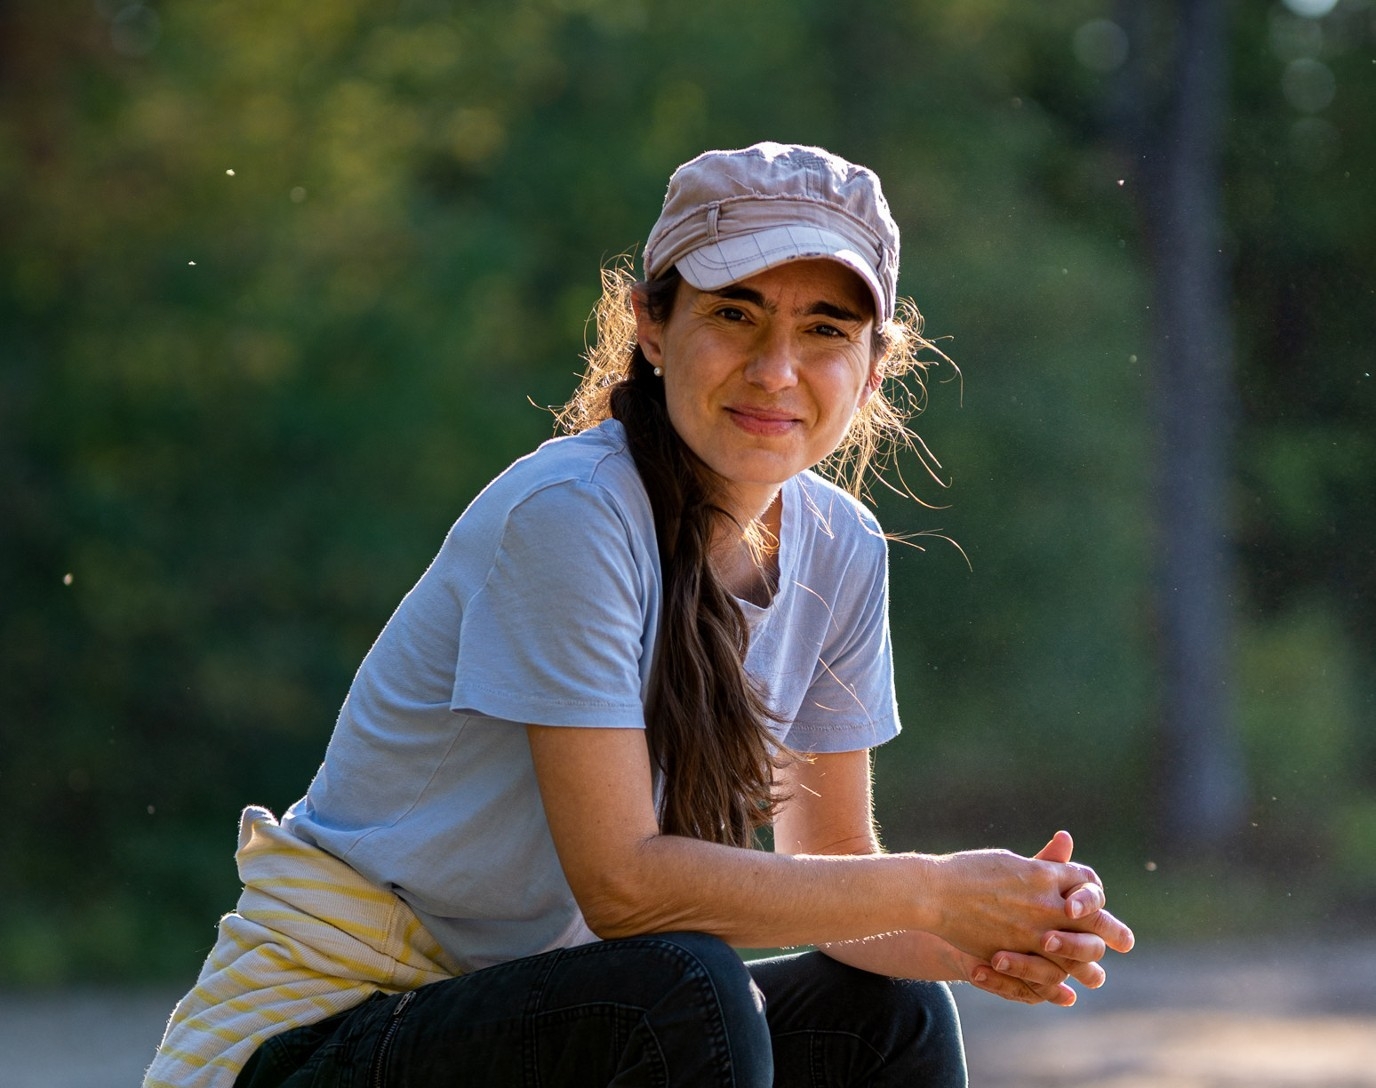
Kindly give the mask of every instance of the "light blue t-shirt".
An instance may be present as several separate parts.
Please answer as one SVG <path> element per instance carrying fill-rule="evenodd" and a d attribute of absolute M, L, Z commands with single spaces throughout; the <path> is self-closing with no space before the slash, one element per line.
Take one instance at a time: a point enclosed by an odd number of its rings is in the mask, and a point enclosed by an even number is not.
<path fill-rule="evenodd" d="M 315 780 L 282 821 L 293 833 L 329 851 L 409 903 L 448 952 L 468 970 L 592 939 L 560 868 L 547 825 L 523 725 L 644 728 L 644 705 L 661 608 L 660 568 L 651 508 L 619 423 L 612 421 L 575 436 L 552 440 L 510 467 L 479 494 L 451 529 L 437 557 L 397 609 L 358 669 Z M 796 750 L 822 753 L 872 748 L 898 733 L 887 617 L 887 546 L 870 512 L 842 491 L 809 471 L 784 484 L 778 591 L 766 608 L 742 602 L 752 630 L 746 665 L 784 721 L 776 734 Z"/>

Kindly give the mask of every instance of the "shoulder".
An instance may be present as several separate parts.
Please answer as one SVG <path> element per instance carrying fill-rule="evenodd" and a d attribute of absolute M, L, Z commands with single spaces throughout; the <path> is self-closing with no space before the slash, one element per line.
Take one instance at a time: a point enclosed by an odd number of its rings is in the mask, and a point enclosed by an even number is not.
<path fill-rule="evenodd" d="M 609 421 L 580 433 L 551 439 L 507 468 L 480 493 L 465 516 L 488 514 L 507 519 L 519 510 L 527 517 L 538 513 L 548 518 L 576 517 L 581 520 L 597 509 L 613 513 L 622 521 L 637 527 L 653 523 L 647 494 L 626 442 L 624 431 L 617 421 Z"/>
<path fill-rule="evenodd" d="M 837 485 L 809 469 L 793 478 L 792 485 L 798 508 L 797 527 L 802 537 L 821 550 L 867 563 L 884 565 L 887 554 L 887 540 L 876 516 L 867 505 Z"/>
<path fill-rule="evenodd" d="M 522 483 L 530 490 L 557 483 L 586 483 L 616 491 L 644 492 L 621 425 L 612 419 L 597 426 L 576 434 L 557 437 L 544 442 L 534 451 L 512 464 L 498 479 Z"/>

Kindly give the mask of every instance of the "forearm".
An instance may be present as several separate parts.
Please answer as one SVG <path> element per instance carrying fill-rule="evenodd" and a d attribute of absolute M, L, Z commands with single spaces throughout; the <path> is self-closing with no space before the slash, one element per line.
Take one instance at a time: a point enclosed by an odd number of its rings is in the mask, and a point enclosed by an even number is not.
<path fill-rule="evenodd" d="M 1032 878 L 1047 875 L 1040 863 L 998 851 L 941 856 L 907 853 L 791 854 L 767 853 L 655 833 L 624 854 L 623 864 L 600 867 L 578 881 L 576 895 L 592 930 L 605 938 L 682 930 L 712 933 L 739 947 L 782 947 L 815 944 L 838 960 L 875 973 L 932 980 L 966 979 L 978 963 L 988 963 L 1000 952 L 1039 956 L 1046 934 L 1072 924 L 1063 914 L 1064 902 L 1056 884 Z"/>
<path fill-rule="evenodd" d="M 932 885 L 936 859 L 914 854 L 862 856 L 785 855 L 730 847 L 674 836 L 655 835 L 647 838 L 618 871 L 606 873 L 580 896 L 580 905 L 594 931 L 605 937 L 677 930 L 706 931 L 742 947 L 776 947 L 850 941 L 899 930 L 926 928 L 936 923 L 937 913 L 929 908 L 941 895 Z"/>
<path fill-rule="evenodd" d="M 942 938 L 964 953 L 986 961 L 998 951 L 1037 952 L 1047 931 L 1064 928 L 1065 892 L 1086 878 L 1076 866 L 1018 857 L 1005 851 L 976 851 L 953 855 L 877 854 L 868 810 L 868 766 L 865 752 L 816 757 L 791 786 L 813 803 L 794 800 L 775 821 L 776 850 L 773 854 L 660 834 L 649 786 L 652 778 L 644 736 L 633 730 L 593 730 L 530 726 L 531 750 L 550 830 L 568 883 L 594 933 L 615 936 L 688 929 L 711 933 L 742 946 L 782 946 L 852 940 L 900 930 L 924 930 Z"/>
<path fill-rule="evenodd" d="M 881 975 L 935 981 L 965 981 L 974 960 L 961 954 L 947 942 L 930 933 L 916 930 L 903 930 L 866 939 L 821 944 L 819 949 L 832 958 L 853 967 Z"/>
<path fill-rule="evenodd" d="M 685 929 L 711 933 L 739 946 L 778 947 L 854 939 L 894 930 L 931 927 L 937 919 L 932 907 L 942 901 L 939 860 L 924 855 L 818 856 L 863 853 L 818 840 L 816 848 L 769 853 L 661 834 L 650 794 L 651 768 L 643 735 L 631 730 L 588 730 L 530 726 L 527 730 L 546 815 L 563 871 L 586 920 L 595 933 L 606 938 Z"/>

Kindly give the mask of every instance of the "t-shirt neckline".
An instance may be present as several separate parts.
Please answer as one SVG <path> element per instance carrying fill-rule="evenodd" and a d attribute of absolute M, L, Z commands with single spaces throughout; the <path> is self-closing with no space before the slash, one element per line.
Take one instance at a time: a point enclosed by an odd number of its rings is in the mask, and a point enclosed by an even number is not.
<path fill-rule="evenodd" d="M 798 551 L 798 503 L 796 493 L 797 481 L 795 476 L 785 481 L 780 490 L 781 511 L 778 556 L 778 583 L 767 604 L 761 605 L 740 597 L 734 597 L 749 622 L 753 622 L 770 615 L 779 601 L 793 583 Z"/>

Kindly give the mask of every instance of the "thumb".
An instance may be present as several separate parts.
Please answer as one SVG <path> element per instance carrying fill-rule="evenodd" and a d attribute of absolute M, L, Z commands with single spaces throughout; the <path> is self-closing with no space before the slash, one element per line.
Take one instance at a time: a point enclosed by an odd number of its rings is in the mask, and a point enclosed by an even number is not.
<path fill-rule="evenodd" d="M 1050 841 L 1033 857 L 1037 860 L 1044 860 L 1059 863 L 1069 863 L 1074 847 L 1073 839 L 1069 832 L 1061 830 L 1056 832 Z"/>

